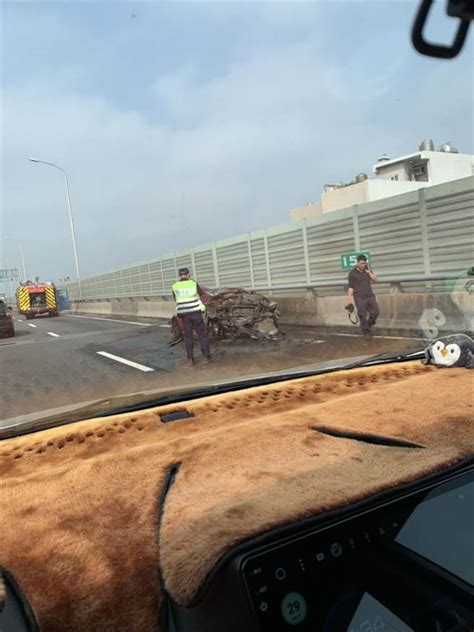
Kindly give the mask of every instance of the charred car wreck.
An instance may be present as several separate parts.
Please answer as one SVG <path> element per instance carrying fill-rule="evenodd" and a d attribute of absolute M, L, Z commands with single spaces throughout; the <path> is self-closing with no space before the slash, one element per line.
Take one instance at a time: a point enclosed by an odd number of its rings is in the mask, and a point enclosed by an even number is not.
<path fill-rule="evenodd" d="M 206 288 L 206 295 L 202 298 L 206 306 L 205 319 L 207 334 L 211 340 L 235 340 L 241 338 L 260 340 L 273 340 L 282 336 L 279 326 L 280 314 L 277 303 L 258 293 L 249 291 L 239 288 L 222 288 L 211 290 Z M 183 340 L 183 332 L 181 320 L 175 315 L 171 320 L 172 339 L 169 345 L 175 345 Z"/>

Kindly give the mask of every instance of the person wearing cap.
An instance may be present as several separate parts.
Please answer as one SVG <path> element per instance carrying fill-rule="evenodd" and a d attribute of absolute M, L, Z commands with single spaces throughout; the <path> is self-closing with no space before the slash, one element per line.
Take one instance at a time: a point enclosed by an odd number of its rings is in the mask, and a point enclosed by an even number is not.
<path fill-rule="evenodd" d="M 374 294 L 372 288 L 372 284 L 377 282 L 377 277 L 368 266 L 367 257 L 362 254 L 357 257 L 357 264 L 351 271 L 348 276 L 348 287 L 347 305 L 352 305 L 356 307 L 362 331 L 365 337 L 370 337 L 372 325 L 374 326 L 379 315 L 379 308 Z"/>
<path fill-rule="evenodd" d="M 206 308 L 200 297 L 205 294 L 196 281 L 192 279 L 188 268 L 179 268 L 179 281 L 173 284 L 172 290 L 176 303 L 176 313 L 178 317 L 182 319 L 184 328 L 184 335 L 187 357 L 189 365 L 194 366 L 194 356 L 193 329 L 197 333 L 199 340 L 202 354 L 209 363 L 211 356 L 203 318 L 203 314 Z"/>

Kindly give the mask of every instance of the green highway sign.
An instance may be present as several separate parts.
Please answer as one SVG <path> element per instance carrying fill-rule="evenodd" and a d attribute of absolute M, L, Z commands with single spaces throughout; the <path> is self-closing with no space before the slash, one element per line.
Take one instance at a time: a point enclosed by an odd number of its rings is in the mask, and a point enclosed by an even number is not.
<path fill-rule="evenodd" d="M 366 255 L 368 264 L 371 265 L 371 254 L 366 251 L 364 252 L 354 252 L 341 255 L 341 270 L 347 270 L 355 267 L 357 263 L 357 257 L 360 255 Z"/>
<path fill-rule="evenodd" d="M 0 280 L 5 279 L 10 279 L 17 278 L 19 277 L 19 273 L 18 269 L 0 269 Z"/>

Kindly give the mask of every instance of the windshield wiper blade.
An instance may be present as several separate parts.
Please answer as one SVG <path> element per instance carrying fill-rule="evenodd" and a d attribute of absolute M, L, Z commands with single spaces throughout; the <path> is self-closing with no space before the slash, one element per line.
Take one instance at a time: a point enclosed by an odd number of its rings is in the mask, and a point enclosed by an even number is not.
<path fill-rule="evenodd" d="M 411 350 L 409 351 L 399 351 L 395 353 L 391 352 L 385 352 L 371 356 L 367 358 L 343 366 L 340 370 L 345 370 L 381 364 L 386 364 L 396 362 L 402 362 L 422 359 L 425 357 L 425 353 L 424 349 L 415 351 Z"/>

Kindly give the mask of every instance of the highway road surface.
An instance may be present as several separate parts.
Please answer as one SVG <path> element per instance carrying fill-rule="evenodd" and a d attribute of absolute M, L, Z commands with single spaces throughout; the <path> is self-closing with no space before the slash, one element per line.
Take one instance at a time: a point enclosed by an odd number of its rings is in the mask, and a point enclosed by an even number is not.
<path fill-rule="evenodd" d="M 285 329 L 286 336 L 278 342 L 263 341 L 221 342 L 213 346 L 214 362 L 208 367 L 200 358 L 200 351 L 196 348 L 197 366 L 191 369 L 186 363 L 184 344 L 169 347 L 170 329 L 166 320 L 121 317 L 112 318 L 90 315 L 63 314 L 56 318 L 42 317 L 27 321 L 14 312 L 16 334 L 15 338 L 0 338 L 1 413 L 0 422 L 29 414 L 40 416 L 47 410 L 97 399 L 176 386 L 211 383 L 275 371 L 289 370 L 340 358 L 359 357 L 402 348 L 416 350 L 423 346 L 422 341 L 401 337 L 376 336 L 370 341 L 363 340 L 355 326 L 352 333 L 324 333 L 313 328 L 293 327 Z"/>

